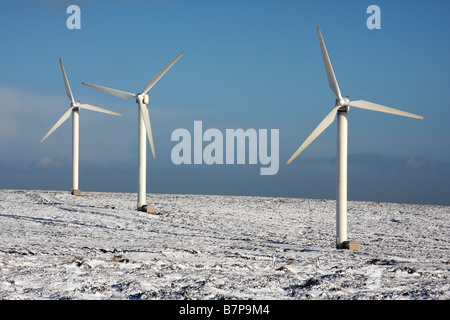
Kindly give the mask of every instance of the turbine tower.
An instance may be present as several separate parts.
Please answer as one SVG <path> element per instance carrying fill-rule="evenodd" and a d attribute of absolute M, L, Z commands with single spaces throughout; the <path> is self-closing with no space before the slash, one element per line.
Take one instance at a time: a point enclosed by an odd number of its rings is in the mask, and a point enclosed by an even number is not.
<path fill-rule="evenodd" d="M 72 188 L 71 192 L 75 195 L 81 195 L 81 191 L 79 189 L 79 109 L 85 109 L 100 112 L 106 113 L 114 115 L 121 116 L 122 115 L 102 108 L 87 104 L 81 104 L 75 101 L 67 78 L 63 64 L 61 59 L 59 59 L 65 85 L 67 95 L 71 102 L 71 106 L 50 130 L 42 139 L 40 142 L 42 143 L 49 136 L 63 123 L 72 115 L 72 160 L 73 168 L 72 173 L 73 177 L 72 182 Z"/>
<path fill-rule="evenodd" d="M 424 118 L 418 115 L 362 100 L 352 101 L 342 97 L 326 48 L 320 29 L 321 28 L 317 28 L 318 35 L 323 59 L 328 79 L 329 86 L 338 98 L 335 101 L 335 106 L 308 137 L 287 162 L 288 165 L 333 122 L 337 114 L 337 186 L 336 203 L 337 207 L 336 224 L 336 248 L 345 248 L 348 243 L 347 238 L 347 148 L 348 130 L 347 111 L 352 107 L 387 113 L 420 119 Z"/>
<path fill-rule="evenodd" d="M 152 79 L 147 83 L 142 92 L 136 94 L 92 84 L 81 82 L 85 85 L 125 99 L 131 98 L 135 98 L 139 107 L 138 116 L 138 143 L 139 147 L 138 160 L 138 194 L 137 209 L 140 211 L 150 212 L 154 211 L 150 207 L 146 205 L 146 131 L 154 159 L 156 157 L 155 152 L 151 128 L 150 118 L 148 110 L 146 106 L 149 102 L 148 92 L 159 80 L 177 61 L 184 53 L 184 50 Z"/>

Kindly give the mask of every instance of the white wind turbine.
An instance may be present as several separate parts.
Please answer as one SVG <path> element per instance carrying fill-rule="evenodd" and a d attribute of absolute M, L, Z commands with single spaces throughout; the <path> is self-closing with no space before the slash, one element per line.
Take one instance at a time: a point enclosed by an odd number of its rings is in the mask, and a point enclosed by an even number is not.
<path fill-rule="evenodd" d="M 332 123 L 337 115 L 338 119 L 337 124 L 337 191 L 336 240 L 336 248 L 342 248 L 346 247 L 347 241 L 347 142 L 348 134 L 347 111 L 352 107 L 388 113 L 420 119 L 424 117 L 399 110 L 362 100 L 352 101 L 342 97 L 326 48 L 320 29 L 321 28 L 317 28 L 322 54 L 330 88 L 336 94 L 337 98 L 335 102 L 335 106 L 296 151 L 286 163 L 289 164 L 313 141 Z"/>
<path fill-rule="evenodd" d="M 65 85 L 67 95 L 71 102 L 71 106 L 56 123 L 42 139 L 40 142 L 42 142 L 50 135 L 63 123 L 72 115 L 72 148 L 73 146 L 72 154 L 73 174 L 72 189 L 71 193 L 75 195 L 79 195 L 82 193 L 79 189 L 79 109 L 86 109 L 94 111 L 106 113 L 114 115 L 121 116 L 122 115 L 102 108 L 87 104 L 81 104 L 75 101 L 67 78 L 63 64 L 61 59 L 59 59 Z"/>
<path fill-rule="evenodd" d="M 146 106 L 148 104 L 149 100 L 148 92 L 159 80 L 176 62 L 184 53 L 184 50 L 152 79 L 147 83 L 142 92 L 136 94 L 92 84 L 81 82 L 85 85 L 125 99 L 132 98 L 136 98 L 136 102 L 139 106 L 138 117 L 138 143 L 139 147 L 138 158 L 138 174 L 139 178 L 138 183 L 138 196 L 137 209 L 141 211 L 152 212 L 152 209 L 146 205 L 146 136 L 145 131 L 147 134 L 154 158 L 156 157 L 155 152 L 153 139 L 152 135 L 150 119 L 148 110 Z"/>

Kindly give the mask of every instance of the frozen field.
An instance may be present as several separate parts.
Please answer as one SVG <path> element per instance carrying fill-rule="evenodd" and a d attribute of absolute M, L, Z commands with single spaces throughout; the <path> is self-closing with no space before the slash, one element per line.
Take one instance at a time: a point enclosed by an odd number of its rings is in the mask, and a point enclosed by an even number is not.
<path fill-rule="evenodd" d="M 335 201 L 280 198 L 147 194 L 148 204 L 155 204 L 159 216 L 135 211 L 137 194 L 88 192 L 77 198 L 64 191 L 38 191 L 0 190 L 0 299 L 283 299 L 450 299 L 450 207 L 366 202 L 348 202 L 348 239 L 360 241 L 360 251 L 335 250 Z"/>

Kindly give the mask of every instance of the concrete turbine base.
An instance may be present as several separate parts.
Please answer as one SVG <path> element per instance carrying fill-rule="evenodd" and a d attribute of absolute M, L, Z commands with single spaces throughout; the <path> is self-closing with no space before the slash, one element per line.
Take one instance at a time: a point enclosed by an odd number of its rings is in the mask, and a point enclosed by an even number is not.
<path fill-rule="evenodd" d="M 71 192 L 72 195 L 79 196 L 81 195 L 81 190 L 77 189 L 73 190 Z"/>
<path fill-rule="evenodd" d="M 138 207 L 138 211 L 140 211 L 152 214 L 156 214 L 156 213 L 155 209 L 153 205 L 144 205 L 140 207 Z"/>

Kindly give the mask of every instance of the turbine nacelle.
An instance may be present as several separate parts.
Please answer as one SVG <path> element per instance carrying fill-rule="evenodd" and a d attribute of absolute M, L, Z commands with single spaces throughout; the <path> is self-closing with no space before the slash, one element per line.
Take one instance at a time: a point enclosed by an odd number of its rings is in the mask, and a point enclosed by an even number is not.
<path fill-rule="evenodd" d="M 347 111 L 349 110 L 350 100 L 347 98 L 339 98 L 335 100 L 336 105 L 334 105 L 340 109 L 337 110 L 343 111 Z"/>
<path fill-rule="evenodd" d="M 149 95 L 147 94 L 141 93 L 143 94 L 137 94 L 136 97 L 136 103 L 141 104 L 141 103 L 144 104 L 148 104 L 149 102 Z"/>
<path fill-rule="evenodd" d="M 80 107 L 80 103 L 78 102 L 72 102 L 71 105 L 72 111 L 79 111 Z"/>

